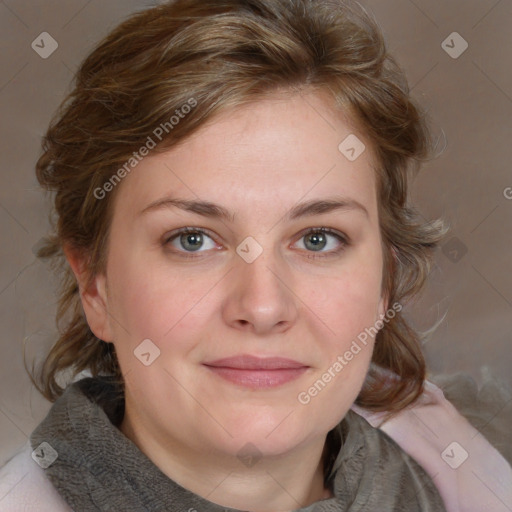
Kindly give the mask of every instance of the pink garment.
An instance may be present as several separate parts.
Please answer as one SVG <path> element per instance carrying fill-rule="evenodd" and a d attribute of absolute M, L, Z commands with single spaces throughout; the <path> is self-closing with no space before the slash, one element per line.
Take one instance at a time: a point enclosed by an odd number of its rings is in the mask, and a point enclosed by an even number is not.
<path fill-rule="evenodd" d="M 8 461 L 6 465 L 0 468 L 0 512 L 73 512 L 48 479 L 43 470 L 32 458 L 32 449 L 28 440 L 16 455 Z"/>
<path fill-rule="evenodd" d="M 443 499 L 448 512 L 512 512 L 512 468 L 502 455 L 469 423 L 445 397 L 443 391 L 431 382 L 426 381 L 424 394 L 411 406 L 390 419 L 383 422 L 386 413 L 373 413 L 354 405 L 352 410 L 362 416 L 373 426 L 383 431 L 387 434 L 426 470 L 436 485 Z"/>

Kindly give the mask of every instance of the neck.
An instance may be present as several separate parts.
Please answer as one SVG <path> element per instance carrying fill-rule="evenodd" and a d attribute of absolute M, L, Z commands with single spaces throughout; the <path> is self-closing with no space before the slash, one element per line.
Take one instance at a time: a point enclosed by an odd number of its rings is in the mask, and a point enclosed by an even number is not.
<path fill-rule="evenodd" d="M 122 432 L 167 476 L 182 487 L 207 500 L 225 507 L 254 512 L 284 512 L 306 507 L 318 501 L 331 497 L 332 493 L 324 487 L 323 460 L 325 437 L 284 455 L 268 457 L 263 456 L 259 459 L 244 459 L 244 463 L 237 457 L 210 452 L 183 445 L 167 436 L 163 439 L 149 432 L 137 422 L 136 428 L 130 419 L 130 415 L 126 414 L 120 427 Z"/>

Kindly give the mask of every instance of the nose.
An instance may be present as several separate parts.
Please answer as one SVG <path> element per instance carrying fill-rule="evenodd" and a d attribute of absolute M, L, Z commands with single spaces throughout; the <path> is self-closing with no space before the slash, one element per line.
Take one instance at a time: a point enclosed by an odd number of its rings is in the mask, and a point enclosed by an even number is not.
<path fill-rule="evenodd" d="M 227 324 L 234 328 L 260 335 L 284 332 L 294 324 L 297 319 L 299 298 L 293 292 L 293 284 L 291 275 L 284 265 L 278 266 L 279 259 L 270 256 L 270 251 L 266 250 L 254 262 L 248 263 L 241 258 L 237 258 L 234 269 L 230 274 L 230 285 L 224 305 L 223 312 L 224 319 Z"/>

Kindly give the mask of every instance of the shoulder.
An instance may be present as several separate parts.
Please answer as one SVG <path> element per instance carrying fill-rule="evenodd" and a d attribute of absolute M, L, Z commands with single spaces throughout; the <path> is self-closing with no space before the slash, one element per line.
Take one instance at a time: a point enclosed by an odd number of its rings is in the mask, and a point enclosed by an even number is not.
<path fill-rule="evenodd" d="M 73 512 L 56 490 L 46 476 L 43 469 L 32 459 L 32 449 L 28 441 L 0 470 L 0 512 Z"/>
<path fill-rule="evenodd" d="M 469 407 L 457 409 L 453 403 L 447 399 L 442 389 L 432 382 L 426 381 L 423 395 L 413 405 L 384 421 L 385 414 L 370 412 L 353 405 L 353 411 L 365 418 L 370 424 L 384 432 L 425 469 L 436 485 L 444 501 L 448 512 L 480 512 L 484 510 L 492 510 L 496 512 L 507 512 L 512 510 L 512 468 L 503 455 L 497 450 L 494 436 L 488 438 L 468 420 L 472 415 Z M 510 423 L 501 435 L 511 438 Z M 482 410 L 486 405 L 480 402 L 479 406 Z M 492 418 L 491 414 L 487 419 L 488 424 Z M 450 395 L 455 396 L 453 388 Z"/>

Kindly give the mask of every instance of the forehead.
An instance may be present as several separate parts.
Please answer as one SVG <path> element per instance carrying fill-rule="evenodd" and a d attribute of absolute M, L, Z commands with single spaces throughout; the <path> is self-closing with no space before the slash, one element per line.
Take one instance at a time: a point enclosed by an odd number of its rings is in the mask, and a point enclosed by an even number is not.
<path fill-rule="evenodd" d="M 126 215 L 132 214 L 165 195 L 194 199 L 206 199 L 221 205 L 229 203 L 229 207 L 248 215 L 292 205 L 302 200 L 336 194 L 347 196 L 365 204 L 371 215 L 376 215 L 374 156 L 363 134 L 357 132 L 349 119 L 336 110 L 327 96 L 312 92 L 300 94 L 276 94 L 249 104 L 222 112 L 178 145 L 161 154 L 148 154 L 123 181 L 116 209 L 129 205 Z M 362 152 L 356 159 L 348 158 L 353 156 L 352 147 L 356 153 Z"/>

